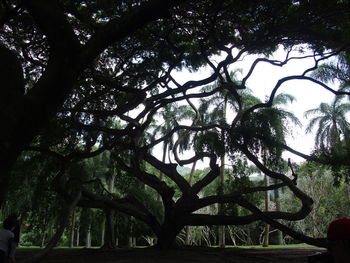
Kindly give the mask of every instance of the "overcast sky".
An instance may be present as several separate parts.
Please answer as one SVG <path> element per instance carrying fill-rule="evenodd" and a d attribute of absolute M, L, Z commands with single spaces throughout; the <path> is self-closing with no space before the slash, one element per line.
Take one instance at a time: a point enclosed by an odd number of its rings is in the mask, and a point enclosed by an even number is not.
<path fill-rule="evenodd" d="M 295 114 L 303 124 L 302 128 L 295 127 L 293 131 L 294 137 L 288 138 L 289 146 L 303 153 L 308 154 L 312 151 L 314 144 L 314 138 L 313 134 L 305 134 L 305 128 L 308 121 L 303 115 L 306 110 L 318 107 L 321 102 L 331 102 L 335 96 L 330 92 L 311 82 L 299 80 L 285 82 L 279 89 L 278 93 L 289 93 L 295 97 L 296 101 L 290 105 L 287 109 Z M 254 72 L 247 83 L 247 86 L 252 90 L 254 95 L 265 101 L 267 96 L 269 96 L 271 91 L 279 79 L 286 76 L 302 74 L 308 68 L 315 64 L 312 58 L 300 60 L 293 60 L 283 67 L 279 67 L 266 63 L 259 63 Z M 189 73 L 185 71 L 174 74 L 177 80 L 182 83 L 192 79 L 201 79 L 210 74 L 210 69 L 204 68 L 196 73 Z M 241 62 L 235 63 L 230 70 L 239 68 L 243 69 L 243 76 L 245 76 L 251 65 L 257 56 L 248 56 Z M 282 48 L 274 54 L 274 58 L 283 60 L 285 53 Z M 299 162 L 304 160 L 292 154 L 285 154 L 284 157 L 290 157 L 294 162 Z M 338 87 L 330 86 L 336 89 Z"/>
<path fill-rule="evenodd" d="M 303 117 L 305 111 L 310 109 L 317 108 L 321 102 L 330 102 L 334 99 L 334 95 L 320 86 L 308 81 L 298 80 L 294 80 L 283 83 L 278 93 L 288 93 L 292 95 L 296 98 L 296 101 L 288 106 L 288 111 L 293 112 L 299 119 L 303 125 L 302 129 L 297 127 L 293 130 L 294 138 L 288 138 L 289 145 L 293 148 L 307 154 L 312 151 L 314 144 L 314 134 L 305 134 L 305 128 L 309 120 Z M 267 95 L 268 96 L 279 79 L 286 76 L 302 74 L 306 69 L 314 65 L 314 61 L 311 59 L 293 60 L 283 67 L 277 67 L 267 63 L 262 63 L 258 65 L 255 71 L 247 83 L 248 87 L 253 90 L 254 94 L 264 101 Z M 286 154 L 286 156 L 297 162 L 302 161 L 303 159 L 291 154 Z M 275 58 L 284 58 L 285 54 L 282 49 L 275 53 Z M 241 64 L 245 69 L 250 63 L 245 62 Z M 335 89 L 338 87 L 331 86 Z M 253 61 L 253 58 L 248 59 Z"/>

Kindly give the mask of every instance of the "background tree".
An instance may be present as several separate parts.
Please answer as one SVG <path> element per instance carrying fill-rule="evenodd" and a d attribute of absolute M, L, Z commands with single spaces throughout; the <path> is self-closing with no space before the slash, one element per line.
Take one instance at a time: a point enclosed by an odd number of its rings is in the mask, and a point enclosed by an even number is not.
<path fill-rule="evenodd" d="M 349 140 L 349 124 L 347 120 L 346 114 L 350 111 L 350 105 L 347 103 L 342 103 L 341 99 L 337 98 L 330 104 L 321 103 L 318 108 L 312 109 L 305 112 L 305 117 L 309 117 L 311 115 L 317 115 L 311 119 L 306 129 L 306 132 L 310 132 L 317 126 L 315 141 L 316 149 L 324 150 L 337 151 L 337 149 L 341 148 L 341 142 L 343 139 L 346 144 Z"/>
<path fill-rule="evenodd" d="M 299 178 L 298 183 L 302 189 L 303 189 L 313 198 L 314 202 L 313 209 L 309 216 L 302 220 L 294 223 L 292 223 L 294 228 L 304 232 L 311 236 L 321 238 L 326 236 L 328 223 L 336 218 L 348 215 L 349 211 L 349 204 L 348 187 L 344 180 L 336 187 L 334 185 L 334 177 L 332 169 L 328 166 L 322 165 L 312 162 L 307 162 L 302 164 L 297 170 Z M 289 192 L 286 192 L 282 197 L 282 206 L 290 210 L 294 209 L 292 204 L 289 200 Z M 332 201 L 327 197 L 332 196 Z M 327 196 L 323 194 L 327 192 Z M 335 203 L 334 200 L 338 200 Z"/>
<path fill-rule="evenodd" d="M 339 53 L 339 55 L 334 58 L 333 61 L 320 65 L 312 74 L 313 77 L 327 83 L 339 84 L 339 90 L 347 90 L 349 87 L 350 73 L 349 62 L 349 55 L 347 51 Z"/>

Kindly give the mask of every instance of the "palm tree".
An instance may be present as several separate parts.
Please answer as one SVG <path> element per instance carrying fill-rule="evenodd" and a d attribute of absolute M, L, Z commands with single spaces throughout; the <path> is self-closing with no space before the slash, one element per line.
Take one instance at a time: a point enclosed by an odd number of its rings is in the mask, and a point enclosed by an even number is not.
<path fill-rule="evenodd" d="M 201 103 L 199 109 L 200 114 L 202 123 L 217 123 L 228 126 L 226 118 L 227 118 L 227 107 L 230 106 L 234 108 L 236 100 L 227 90 L 223 90 L 222 92 L 218 92 L 213 96 L 209 99 L 201 100 Z M 219 186 L 218 193 L 220 195 L 224 194 L 225 170 L 225 134 L 222 129 L 220 133 L 214 132 L 219 140 L 215 147 L 220 156 L 221 167 L 220 168 Z M 218 239 L 220 247 L 225 247 L 225 226 L 220 225 L 218 229 Z M 203 88 L 203 91 L 209 91 L 218 87 L 220 83 L 215 83 L 214 85 L 210 85 Z M 218 204 L 218 214 L 223 214 L 224 208 L 222 204 Z M 235 77 L 233 76 L 239 71 L 235 71 L 230 74 L 231 79 Z"/>
<path fill-rule="evenodd" d="M 115 189 L 114 190 L 115 181 L 117 174 L 117 169 L 115 166 L 116 164 L 113 160 L 113 155 L 115 154 L 109 151 L 105 151 L 102 153 L 92 158 L 84 160 L 84 164 L 86 168 L 91 174 L 92 178 L 98 179 L 102 181 L 106 191 L 107 190 L 110 193 L 114 193 Z M 113 213 L 110 208 L 106 208 L 104 212 L 105 216 L 101 223 L 102 228 L 101 235 L 101 246 L 107 248 L 115 248 L 116 238 L 114 234 L 115 223 L 113 219 Z"/>
<path fill-rule="evenodd" d="M 304 115 L 307 119 L 310 116 L 314 116 L 310 121 L 306 129 L 307 134 L 308 133 L 312 132 L 315 127 L 317 127 L 316 132 L 315 143 L 316 149 L 325 150 L 335 150 L 339 147 L 343 138 L 347 143 L 349 136 L 350 129 L 349 123 L 347 120 L 346 115 L 350 110 L 350 104 L 346 103 L 341 103 L 341 98 L 337 97 L 330 104 L 326 103 L 321 103 L 318 108 L 311 109 L 305 112 Z"/>
<path fill-rule="evenodd" d="M 289 123 L 300 126 L 301 124 L 297 117 L 292 113 L 287 111 L 283 108 L 286 104 L 291 103 L 296 99 L 290 94 L 281 93 L 274 98 L 272 106 L 267 108 L 262 108 L 252 113 L 246 123 L 246 125 L 253 136 L 259 139 L 257 141 L 253 140 L 252 144 L 259 145 L 264 165 L 271 168 L 279 169 L 282 158 L 282 150 L 277 143 L 284 143 L 287 135 L 289 131 L 288 126 Z M 260 101 L 249 93 L 242 94 L 243 98 L 248 97 L 244 101 L 251 102 L 244 106 L 248 108 Z M 269 242 L 269 225 L 266 224 L 264 233 L 263 246 L 268 246 Z M 275 189 L 274 193 L 277 212 L 279 209 L 279 189 Z M 265 192 L 265 210 L 269 211 L 269 196 L 268 192 Z M 265 186 L 268 186 L 269 181 L 266 175 L 264 177 L 264 182 Z M 281 237 L 281 233 L 279 230 L 279 234 Z"/>
<path fill-rule="evenodd" d="M 180 106 L 176 104 L 167 104 L 159 113 L 156 117 L 157 121 L 162 121 L 161 125 L 157 124 L 151 127 L 154 128 L 152 136 L 150 136 L 154 138 L 158 133 L 160 136 L 164 136 L 171 132 L 176 126 L 178 126 L 181 121 L 185 119 L 191 118 L 191 112 L 188 106 L 184 105 Z M 174 137 L 170 136 L 163 141 L 162 152 L 162 162 L 165 162 L 166 160 L 167 153 L 173 148 L 174 144 Z M 164 174 L 160 173 L 160 179 L 163 180 L 163 175 Z"/>
<path fill-rule="evenodd" d="M 339 90 L 342 91 L 349 90 L 350 86 L 350 54 L 345 52 L 341 52 L 338 56 L 336 61 L 331 61 L 333 62 L 323 64 L 314 71 L 311 76 L 321 81 L 326 82 L 334 83 L 336 80 L 339 84 L 340 88 Z"/>

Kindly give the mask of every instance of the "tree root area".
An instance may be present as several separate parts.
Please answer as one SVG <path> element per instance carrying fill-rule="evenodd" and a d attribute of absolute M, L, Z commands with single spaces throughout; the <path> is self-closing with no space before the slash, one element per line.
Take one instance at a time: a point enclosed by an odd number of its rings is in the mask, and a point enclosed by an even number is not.
<path fill-rule="evenodd" d="M 114 262 L 123 263 L 168 263 L 183 262 L 230 263 L 253 263 L 259 262 L 263 263 L 267 262 L 290 263 L 306 263 L 308 256 L 318 252 L 324 251 L 324 249 L 313 248 L 281 249 L 268 249 L 227 248 L 223 249 L 219 248 L 197 247 L 187 247 L 187 248 L 163 250 L 159 250 L 152 248 L 134 248 L 132 249 L 120 248 L 112 250 L 92 249 L 55 249 L 45 258 L 40 262 L 55 263 L 88 263 L 97 262 L 110 263 Z M 19 250 L 16 257 L 18 261 L 26 259 L 37 252 L 37 250 Z"/>

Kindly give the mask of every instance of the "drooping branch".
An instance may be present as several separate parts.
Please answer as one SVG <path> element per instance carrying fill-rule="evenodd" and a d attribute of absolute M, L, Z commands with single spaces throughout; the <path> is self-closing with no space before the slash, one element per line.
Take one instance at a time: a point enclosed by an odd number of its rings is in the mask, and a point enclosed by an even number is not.
<path fill-rule="evenodd" d="M 80 160 L 94 157 L 100 154 L 106 150 L 106 147 L 103 146 L 93 151 L 88 151 L 84 152 L 80 151 L 72 152 L 66 155 L 61 154 L 55 151 L 51 150 L 47 148 L 43 148 L 38 146 L 29 146 L 24 150 L 29 151 L 39 152 L 41 153 L 55 158 L 61 162 L 67 162 L 75 160 Z"/>
<path fill-rule="evenodd" d="M 266 222 L 272 226 L 280 230 L 294 238 L 316 246 L 323 247 L 327 247 L 328 245 L 325 239 L 318 239 L 306 236 L 301 233 L 297 232 L 290 228 L 282 224 L 275 220 L 270 216 L 266 213 L 263 212 L 245 200 L 245 199 L 242 198 L 236 202 L 239 203 L 239 204 L 249 210 L 256 215 L 260 217 L 260 219 Z"/>
<path fill-rule="evenodd" d="M 272 178 L 282 180 L 280 181 L 284 182 L 295 195 L 296 197 L 300 199 L 302 203 L 302 207 L 300 211 L 299 210 L 299 215 L 303 217 L 307 216 L 311 211 L 312 210 L 313 200 L 298 188 L 295 181 L 290 179 L 286 176 L 282 174 L 275 172 L 274 172 L 269 169 L 259 161 L 257 157 L 256 157 L 243 145 L 238 145 L 239 149 L 246 155 L 248 159 L 254 163 L 263 173 Z"/>
<path fill-rule="evenodd" d="M 160 224 L 156 218 L 140 201 L 135 198 L 130 196 L 125 198 L 117 199 L 104 198 L 97 195 L 91 192 L 86 189 L 82 190 L 82 196 L 87 199 L 83 199 L 77 204 L 82 207 L 97 208 L 103 209 L 108 208 L 114 209 L 135 217 L 136 218 L 144 222 L 152 228 L 155 233 L 159 231 Z"/>
<path fill-rule="evenodd" d="M 81 207 L 96 208 L 104 209 L 109 208 L 123 212 L 127 214 L 135 217 L 149 225 L 155 232 L 159 231 L 159 223 L 154 215 L 138 200 L 134 196 L 130 196 L 123 198 L 117 198 L 109 193 L 109 196 L 101 196 L 94 193 L 85 188 L 84 185 L 92 182 L 93 181 L 84 182 L 78 181 L 80 182 L 76 182 L 79 186 L 81 197 L 77 205 Z M 63 164 L 62 168 L 60 170 L 54 179 L 54 183 L 56 192 L 63 197 L 66 201 L 70 201 L 71 195 L 67 191 L 67 187 L 65 187 L 65 183 L 64 178 L 67 164 Z M 170 190 L 166 193 L 170 194 Z"/>
<path fill-rule="evenodd" d="M 245 87 L 246 83 L 253 73 L 257 65 L 262 62 L 270 64 L 275 66 L 282 67 L 290 62 L 290 61 L 295 60 L 301 60 L 309 58 L 314 58 L 315 58 L 315 65 L 315 66 L 305 71 L 302 75 L 306 75 L 309 71 L 314 70 L 320 62 L 338 54 L 343 50 L 341 48 L 341 50 L 329 52 L 325 54 L 319 54 L 320 58 L 318 60 L 314 57 L 318 56 L 315 54 L 312 55 L 298 56 L 289 57 L 291 51 L 288 51 L 284 60 L 283 61 L 279 60 L 273 60 L 266 58 L 258 58 L 254 61 L 249 69 L 248 73 L 246 75 L 242 80 L 242 84 L 241 85 Z"/>
<path fill-rule="evenodd" d="M 63 216 L 61 218 L 60 223 L 56 232 L 44 249 L 39 252 L 32 257 L 31 258 L 18 261 L 20 263 L 34 263 L 39 261 L 47 255 L 57 244 L 60 240 L 64 230 L 68 224 L 72 213 L 74 209 L 77 205 L 81 199 L 82 195 L 81 191 L 79 191 L 71 202 L 65 209 Z"/>
<path fill-rule="evenodd" d="M 307 76 L 301 75 L 295 75 L 291 76 L 288 76 L 280 79 L 275 86 L 271 92 L 268 101 L 264 103 L 260 103 L 253 106 L 247 109 L 243 114 L 242 119 L 246 119 L 250 113 L 260 108 L 272 107 L 273 101 L 278 90 L 285 82 L 295 80 L 307 80 L 311 82 L 315 83 L 319 85 L 323 88 L 327 90 L 335 95 L 346 95 L 350 96 L 350 92 L 342 91 L 337 91 L 333 89 L 324 83 L 313 78 Z"/>
<path fill-rule="evenodd" d="M 283 183 L 279 183 L 277 184 L 272 184 L 268 186 L 263 186 L 244 188 L 240 190 L 227 194 L 211 196 L 207 196 L 199 199 L 195 203 L 195 205 L 191 206 L 191 212 L 193 212 L 202 208 L 212 205 L 220 203 L 225 204 L 223 203 L 228 203 L 232 204 L 236 203 L 236 199 L 242 196 L 243 195 L 250 194 L 258 192 L 262 192 L 274 190 L 279 189 L 287 184 Z"/>

